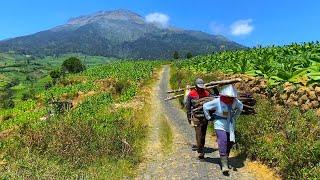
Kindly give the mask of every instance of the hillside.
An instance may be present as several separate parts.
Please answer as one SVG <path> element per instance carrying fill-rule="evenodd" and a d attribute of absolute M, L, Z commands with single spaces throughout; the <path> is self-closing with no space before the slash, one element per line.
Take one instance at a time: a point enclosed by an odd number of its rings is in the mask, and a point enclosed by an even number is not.
<path fill-rule="evenodd" d="M 290 45 L 282 46 L 273 46 L 242 51 L 228 52 L 217 53 L 213 55 L 199 56 L 188 60 L 179 61 L 175 62 L 171 80 L 171 87 L 177 89 L 193 82 L 195 78 L 202 77 L 206 82 L 215 80 L 241 78 L 243 81 L 234 85 L 241 92 L 245 92 L 254 95 L 257 100 L 255 115 L 242 115 L 236 123 L 238 149 L 252 159 L 257 159 L 270 167 L 276 169 L 283 179 L 319 179 L 320 171 L 319 156 L 320 158 L 320 107 L 319 103 L 320 97 L 320 87 L 319 83 L 320 77 L 320 42 L 310 42 L 299 44 L 295 43 Z"/>
<path fill-rule="evenodd" d="M 69 53 L 81 53 L 91 55 L 96 55 L 112 57 L 136 59 L 140 58 L 147 59 L 156 59 L 171 58 L 173 51 L 178 51 L 183 57 L 189 52 L 195 55 L 200 54 L 206 54 L 222 50 L 229 50 L 245 48 L 245 47 L 227 39 L 222 36 L 211 35 L 200 31 L 183 30 L 178 28 L 171 27 L 165 28 L 145 22 L 144 17 L 127 10 L 118 10 L 114 11 L 102 11 L 89 15 L 70 19 L 66 24 L 47 30 L 36 33 L 31 35 L 0 41 L 0 52 L 14 51 L 25 54 L 30 54 L 39 56 L 50 55 L 57 55 Z"/>
<path fill-rule="evenodd" d="M 255 108 L 257 114 L 251 115 L 242 114 L 237 121 L 236 132 L 237 152 L 230 162 L 235 170 L 230 172 L 230 179 L 252 179 L 255 173 L 245 161 L 247 157 L 253 160 L 258 160 L 271 168 L 284 179 L 319 179 L 320 130 L 319 121 L 320 113 L 319 66 L 319 43 L 305 43 L 285 46 L 258 48 L 244 51 L 224 52 L 174 62 L 161 68 L 165 61 L 112 61 L 104 65 L 91 67 L 80 73 L 61 76 L 57 79 L 52 79 L 49 75 L 30 83 L 30 87 L 34 88 L 32 97 L 28 89 L 16 84 L 7 91 L 13 103 L 0 109 L 0 177 L 7 179 L 20 177 L 35 178 L 77 178 L 82 177 L 119 179 L 135 177 L 138 165 L 144 165 L 145 155 L 156 154 L 153 158 L 168 157 L 150 161 L 150 165 L 145 172 L 142 167 L 142 176 L 173 177 L 199 177 L 199 179 L 215 177 L 223 178 L 217 161 L 218 151 L 207 152 L 204 163 L 195 159 L 195 152 L 190 149 L 194 141 L 193 132 L 186 119 L 185 112 L 179 109 L 176 103 L 166 101 L 169 79 L 171 88 L 177 89 L 193 83 L 196 77 L 200 77 L 207 81 L 237 78 L 243 78 L 242 82 L 235 84 L 240 92 L 253 93 L 257 102 Z M 214 137 L 208 136 L 207 150 L 216 148 Z M 9 54 L 3 54 L 10 64 L 20 60 L 20 56 L 14 57 Z M 107 60 L 93 57 L 92 61 Z M 21 95 L 26 93 L 27 96 L 11 96 L 17 93 Z M 155 120 L 159 124 L 167 122 L 163 125 L 154 125 Z M 52 83 L 52 86 L 46 87 L 45 83 Z M 210 127 L 208 135 L 213 134 Z M 154 130 L 160 134 L 154 136 Z M 191 170 L 185 173 L 186 167 Z M 151 152 L 145 153 L 144 148 Z M 7 69 L 9 64 L 3 65 Z M 158 72 L 163 68 L 163 73 Z"/>

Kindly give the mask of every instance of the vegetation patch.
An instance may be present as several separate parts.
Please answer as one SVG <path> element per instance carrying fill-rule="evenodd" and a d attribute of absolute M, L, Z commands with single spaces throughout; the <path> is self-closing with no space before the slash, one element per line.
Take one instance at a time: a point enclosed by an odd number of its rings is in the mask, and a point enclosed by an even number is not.
<path fill-rule="evenodd" d="M 206 82 L 219 79 L 228 79 L 238 77 L 242 78 L 244 82 L 236 84 L 237 89 L 241 91 L 250 92 L 254 93 L 258 99 L 256 107 L 257 114 L 248 116 L 242 115 L 237 122 L 237 145 L 238 149 L 252 159 L 261 161 L 271 167 L 275 168 L 282 177 L 288 179 L 319 179 L 320 165 L 319 161 L 320 153 L 320 132 L 319 105 L 318 100 L 319 92 L 319 82 L 315 72 L 319 64 L 319 43 L 306 43 L 302 44 L 294 44 L 282 47 L 277 47 L 257 48 L 245 51 L 223 52 L 212 55 L 204 56 L 198 56 L 189 60 L 181 61 L 174 63 L 171 79 L 171 86 L 175 89 L 184 87 L 188 84 L 192 84 L 197 77 L 202 77 Z"/>
<path fill-rule="evenodd" d="M 159 128 L 159 134 L 161 146 L 163 152 L 166 153 L 170 152 L 172 150 L 173 136 L 173 132 L 170 124 L 164 115 L 162 115 L 160 121 Z"/>
<path fill-rule="evenodd" d="M 119 104 L 134 100 L 136 95 L 152 77 L 153 70 L 159 66 L 158 62 L 150 61 L 148 62 L 127 62 L 110 64 L 86 70 L 80 73 L 63 77 L 66 81 L 75 83 L 69 83 L 65 86 L 57 80 L 56 84 L 46 90 L 39 91 L 36 98 L 18 102 L 14 108 L 0 110 L 2 122 L 0 128 L 4 137 L 0 141 L 0 148 L 3 155 L 1 159 L 0 172 L 0 178 L 95 178 L 108 177 L 114 179 L 119 179 L 132 176 L 133 167 L 141 160 L 142 147 L 148 130 L 146 119 L 137 115 L 143 110 L 125 106 L 114 109 L 114 104 Z M 107 89 L 102 91 L 100 86 L 95 81 L 100 79 L 115 79 L 128 83 L 118 95 Z M 66 111 L 61 111 L 52 112 L 48 104 L 52 97 L 59 101 L 71 99 L 77 102 L 73 108 Z M 14 133 L 7 133 L 12 127 L 16 127 Z M 100 74 L 99 79 L 96 75 L 98 69 Z M 137 69 L 135 64 L 142 67 Z M 118 76 L 123 73 L 127 76 Z M 77 81 L 77 75 L 81 80 Z M 83 79 L 89 80 L 84 83 Z"/>

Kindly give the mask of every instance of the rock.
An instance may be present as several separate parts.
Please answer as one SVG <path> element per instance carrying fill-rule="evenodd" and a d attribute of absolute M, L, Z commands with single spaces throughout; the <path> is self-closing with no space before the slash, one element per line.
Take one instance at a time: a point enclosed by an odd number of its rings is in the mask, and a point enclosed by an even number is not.
<path fill-rule="evenodd" d="M 280 94 L 280 98 L 283 100 L 287 100 L 288 99 L 288 95 L 286 93 L 281 95 Z"/>
<path fill-rule="evenodd" d="M 299 106 L 299 105 L 297 101 L 293 101 L 292 105 L 295 106 Z"/>
<path fill-rule="evenodd" d="M 291 86 L 293 85 L 289 82 L 285 82 L 283 85 L 284 87 Z"/>
<path fill-rule="evenodd" d="M 267 95 L 261 94 L 258 96 L 264 99 L 267 99 Z"/>
<path fill-rule="evenodd" d="M 289 106 L 291 106 L 292 102 L 293 102 L 292 99 L 287 99 L 289 100 L 285 101 L 285 104 Z"/>
<path fill-rule="evenodd" d="M 319 107 L 319 102 L 317 101 L 311 101 L 312 107 L 312 108 L 316 108 Z"/>
<path fill-rule="evenodd" d="M 307 95 L 304 95 L 300 97 L 301 100 L 305 102 L 305 101 L 309 100 L 308 99 Z"/>
<path fill-rule="evenodd" d="M 304 111 L 306 111 L 310 109 L 309 103 L 307 104 L 303 104 L 301 105 L 301 109 Z"/>
<path fill-rule="evenodd" d="M 296 101 L 299 99 L 299 96 L 293 93 L 291 95 L 290 93 L 290 98 L 291 98 Z"/>
<path fill-rule="evenodd" d="M 318 108 L 315 113 L 316 113 L 317 116 L 320 117 L 320 108 Z"/>
<path fill-rule="evenodd" d="M 259 86 L 264 89 L 265 88 L 267 87 L 267 82 L 264 80 L 261 81 Z"/>
<path fill-rule="evenodd" d="M 253 89 L 252 87 L 252 92 L 260 92 L 260 88 L 258 87 L 254 87 Z"/>
<path fill-rule="evenodd" d="M 304 101 L 300 98 L 298 101 L 298 105 L 302 106 L 300 105 L 304 104 Z"/>
<path fill-rule="evenodd" d="M 316 100 L 317 98 L 315 91 L 306 91 L 308 92 L 308 96 L 310 100 Z"/>
<path fill-rule="evenodd" d="M 301 87 L 297 90 L 298 95 L 303 96 L 301 95 L 305 95 L 306 91 L 307 88 L 303 86 Z"/>
<path fill-rule="evenodd" d="M 315 93 L 318 95 L 320 95 L 320 87 L 316 86 L 318 87 L 315 87 Z"/>

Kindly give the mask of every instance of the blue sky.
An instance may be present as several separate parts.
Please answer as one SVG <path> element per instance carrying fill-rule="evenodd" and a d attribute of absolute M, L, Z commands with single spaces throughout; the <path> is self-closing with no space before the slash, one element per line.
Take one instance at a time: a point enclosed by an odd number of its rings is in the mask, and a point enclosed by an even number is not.
<path fill-rule="evenodd" d="M 168 25 L 188 29 L 199 30 L 213 34 L 222 34 L 230 39 L 248 46 L 253 46 L 258 44 L 265 45 L 275 44 L 280 45 L 295 42 L 311 41 L 320 40 L 320 1 L 314 0 L 252 0 L 174 0 L 169 1 L 151 0 L 108 0 L 39 0 L 12 0 L 1 2 L 0 11 L 0 39 L 4 39 L 33 33 L 51 28 L 55 26 L 63 24 L 70 18 L 88 14 L 102 10 L 127 9 L 131 10 L 143 16 L 146 16 L 152 13 L 159 13 L 164 15 L 169 18 Z"/>

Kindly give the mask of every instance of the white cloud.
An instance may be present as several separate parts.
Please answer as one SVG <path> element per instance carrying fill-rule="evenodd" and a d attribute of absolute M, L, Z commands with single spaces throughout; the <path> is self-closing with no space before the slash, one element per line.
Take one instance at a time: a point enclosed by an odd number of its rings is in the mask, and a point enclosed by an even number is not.
<path fill-rule="evenodd" d="M 161 27 L 165 28 L 168 27 L 169 22 L 170 18 L 168 15 L 161 13 L 156 12 L 154 13 L 148 14 L 145 18 L 145 19 L 147 23 L 152 23 L 160 26 Z"/>
<path fill-rule="evenodd" d="M 254 27 L 252 24 L 252 19 L 247 19 L 245 20 L 238 20 L 231 24 L 230 29 L 231 34 L 235 36 L 248 35 L 253 31 Z"/>

